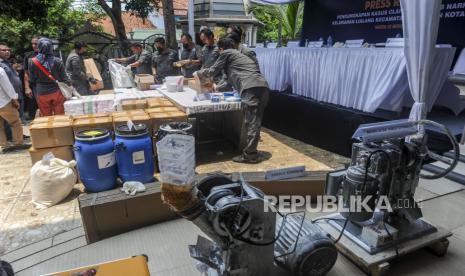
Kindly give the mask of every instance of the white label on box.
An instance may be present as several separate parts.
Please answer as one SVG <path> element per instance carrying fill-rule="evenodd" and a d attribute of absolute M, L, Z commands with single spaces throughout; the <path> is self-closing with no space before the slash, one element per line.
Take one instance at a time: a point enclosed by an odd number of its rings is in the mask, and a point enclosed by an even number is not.
<path fill-rule="evenodd" d="M 105 169 L 114 166 L 116 163 L 115 153 L 113 152 L 106 154 L 97 156 L 98 164 L 98 168 L 101 169 Z"/>
<path fill-rule="evenodd" d="M 133 152 L 132 156 L 133 158 L 133 164 L 136 165 L 145 163 L 145 158 L 144 151 L 136 151 L 138 152 Z"/>
<path fill-rule="evenodd" d="M 266 172 L 265 177 L 266 180 L 275 180 L 286 179 L 303 176 L 305 172 L 305 166 L 294 166 L 296 167 L 291 167 L 279 169 L 271 170 Z"/>

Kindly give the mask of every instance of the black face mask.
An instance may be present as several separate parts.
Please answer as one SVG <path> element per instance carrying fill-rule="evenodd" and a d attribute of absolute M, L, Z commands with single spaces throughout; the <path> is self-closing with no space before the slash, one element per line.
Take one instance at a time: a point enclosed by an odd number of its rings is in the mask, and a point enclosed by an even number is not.
<path fill-rule="evenodd" d="M 190 44 L 186 43 L 188 44 L 183 44 L 183 46 L 185 49 L 189 49 L 190 48 Z"/>
<path fill-rule="evenodd" d="M 156 50 L 161 53 L 162 51 L 163 53 L 164 48 L 158 47 L 156 47 Z"/>

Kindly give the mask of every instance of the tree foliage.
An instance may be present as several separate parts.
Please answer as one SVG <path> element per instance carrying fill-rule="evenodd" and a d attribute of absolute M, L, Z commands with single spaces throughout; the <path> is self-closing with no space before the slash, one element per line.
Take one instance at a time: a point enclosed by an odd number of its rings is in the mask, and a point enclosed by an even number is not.
<path fill-rule="evenodd" d="M 22 54 L 27 51 L 30 51 L 30 39 L 32 35 L 37 34 L 51 38 L 61 40 L 74 34 L 80 30 L 88 21 L 93 20 L 93 15 L 77 9 L 72 9 L 72 0 L 19 0 L 15 0 L 16 4 L 10 5 L 5 9 L 0 18 L 0 40 L 7 42 L 12 49 L 14 54 Z M 11 0 L 1 0 L 2 5 Z"/>
<path fill-rule="evenodd" d="M 125 1 L 126 5 L 125 6 L 125 10 L 131 12 L 131 14 L 141 18 L 144 19 L 148 17 L 149 13 L 159 9 L 159 4 L 160 0 L 131 0 L 129 1 Z"/>
<path fill-rule="evenodd" d="M 126 31 L 122 17 L 123 10 L 129 12 L 133 15 L 137 16 L 145 20 L 151 11 L 158 10 L 159 6 L 160 0 L 113 0 L 109 1 L 105 0 L 89 0 L 87 1 L 90 6 L 95 5 L 99 6 L 103 11 L 109 17 L 111 21 L 115 31 L 115 35 L 121 49 L 126 52 L 128 51 L 129 42 L 127 38 Z"/>
<path fill-rule="evenodd" d="M 277 41 L 278 37 L 278 28 L 280 23 L 282 24 L 283 40 L 292 40 L 298 38 L 302 25 L 303 15 L 304 1 L 300 1 L 284 5 L 267 5 L 253 4 L 249 7 L 249 11 L 254 14 L 254 16 L 264 24 L 264 26 L 259 28 L 257 40 L 261 41 L 268 40 Z"/>
<path fill-rule="evenodd" d="M 303 0 L 298 2 L 294 2 L 286 5 L 285 6 L 281 5 L 277 7 L 281 16 L 281 21 L 282 23 L 284 36 L 288 39 L 295 39 L 299 36 L 301 29 L 303 17 L 304 4 Z"/>

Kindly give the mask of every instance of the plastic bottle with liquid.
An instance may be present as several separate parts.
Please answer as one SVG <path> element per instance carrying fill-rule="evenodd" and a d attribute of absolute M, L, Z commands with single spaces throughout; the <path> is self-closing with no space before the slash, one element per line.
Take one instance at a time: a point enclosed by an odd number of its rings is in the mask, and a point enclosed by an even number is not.
<path fill-rule="evenodd" d="M 325 45 L 329 48 L 331 48 L 333 45 L 333 40 L 331 36 L 329 36 L 327 40 L 327 45 Z"/>

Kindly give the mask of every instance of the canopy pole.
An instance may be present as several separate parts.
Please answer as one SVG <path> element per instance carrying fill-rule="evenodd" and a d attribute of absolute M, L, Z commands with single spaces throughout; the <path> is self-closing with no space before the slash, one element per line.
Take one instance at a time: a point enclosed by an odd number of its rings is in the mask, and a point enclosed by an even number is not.
<path fill-rule="evenodd" d="M 188 33 L 193 37 L 191 38 L 195 39 L 194 18 L 194 0 L 188 0 Z"/>

